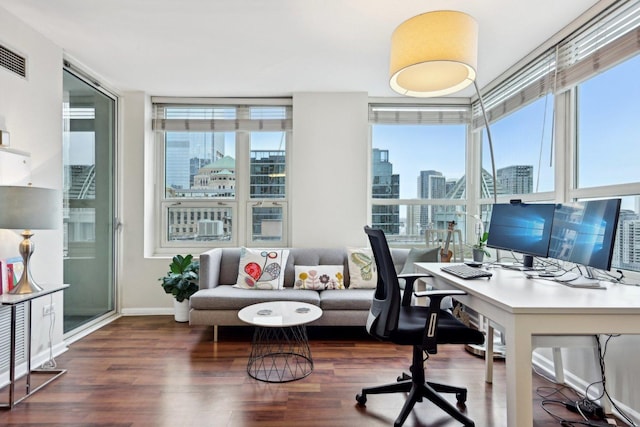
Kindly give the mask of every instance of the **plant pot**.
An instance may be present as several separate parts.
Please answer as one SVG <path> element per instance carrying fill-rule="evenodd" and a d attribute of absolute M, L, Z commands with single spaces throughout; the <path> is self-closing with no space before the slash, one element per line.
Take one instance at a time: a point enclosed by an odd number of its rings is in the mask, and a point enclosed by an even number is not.
<path fill-rule="evenodd" d="M 473 261 L 476 262 L 483 262 L 484 256 L 485 254 L 483 250 L 474 248 L 472 252 L 473 252 Z"/>
<path fill-rule="evenodd" d="M 174 299 L 174 318 L 176 322 L 189 322 L 189 300 L 185 299 L 184 301 L 180 302 Z"/>

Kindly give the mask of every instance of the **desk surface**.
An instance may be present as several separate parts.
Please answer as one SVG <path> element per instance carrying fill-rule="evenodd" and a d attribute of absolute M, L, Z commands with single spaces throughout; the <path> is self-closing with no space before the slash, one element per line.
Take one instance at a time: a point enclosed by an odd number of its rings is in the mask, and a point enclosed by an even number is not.
<path fill-rule="evenodd" d="M 600 283 L 607 289 L 573 288 L 554 281 L 541 278 L 527 278 L 525 272 L 500 268 L 492 268 L 493 277 L 467 280 L 456 277 L 440 270 L 440 267 L 451 264 L 433 263 L 417 263 L 418 268 L 443 277 L 457 288 L 465 291 L 502 308 L 512 313 L 559 313 L 620 314 L 621 312 L 638 313 L 640 309 L 640 287 L 604 282 Z"/>
<path fill-rule="evenodd" d="M 444 272 L 440 268 L 446 264 L 432 263 L 416 263 L 416 271 L 431 274 L 433 286 L 438 289 L 457 289 L 466 291 L 467 295 L 455 296 L 458 301 L 504 327 L 506 347 L 507 413 L 507 426 L 532 427 L 532 399 L 531 356 L 533 339 L 537 336 L 593 335 L 603 333 L 640 334 L 640 287 L 606 283 L 606 289 L 571 288 L 559 283 L 539 278 L 528 279 L 524 272 L 494 268 L 492 278 L 465 280 Z"/>
<path fill-rule="evenodd" d="M 0 296 L 0 305 L 14 305 L 18 304 L 37 298 L 62 290 L 70 286 L 67 284 L 45 284 L 40 286 L 44 288 L 42 291 L 29 294 L 15 294 L 5 293 Z"/>

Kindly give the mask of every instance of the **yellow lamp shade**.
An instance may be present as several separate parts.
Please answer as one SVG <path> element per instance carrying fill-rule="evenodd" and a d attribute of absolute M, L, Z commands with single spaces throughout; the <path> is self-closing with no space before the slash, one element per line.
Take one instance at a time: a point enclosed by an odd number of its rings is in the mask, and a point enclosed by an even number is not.
<path fill-rule="evenodd" d="M 418 97 L 444 96 L 461 90 L 473 82 L 476 76 L 478 25 L 474 18 L 464 13 L 455 11 L 435 11 L 422 14 L 409 19 L 398 26 L 392 36 L 390 62 L 390 85 L 393 90 L 403 95 Z"/>

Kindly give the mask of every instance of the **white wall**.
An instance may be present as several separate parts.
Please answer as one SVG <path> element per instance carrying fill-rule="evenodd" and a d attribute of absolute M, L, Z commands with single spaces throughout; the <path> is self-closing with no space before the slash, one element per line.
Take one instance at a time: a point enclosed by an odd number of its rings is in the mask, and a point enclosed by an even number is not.
<path fill-rule="evenodd" d="M 22 78 L 0 67 L 0 126 L 11 133 L 11 147 L 31 154 L 31 182 L 36 186 L 61 189 L 62 181 L 62 49 L 0 7 L 0 44 L 27 57 L 27 79 Z M 33 240 L 37 247 L 31 260 L 31 270 L 36 281 L 42 284 L 51 283 L 62 283 L 63 277 L 62 257 L 63 239 L 61 225 L 59 229 L 36 231 Z M 49 319 L 42 318 L 42 305 L 51 303 L 49 297 L 34 301 L 33 320 L 33 353 L 37 355 L 48 349 Z M 21 238 L 17 232 L 1 231 L 0 258 L 16 256 Z M 62 296 L 59 292 L 53 298 L 57 313 L 54 329 L 53 340 L 54 345 L 60 346 L 62 342 Z M 62 210 L 62 199 L 54 209 Z"/>
<path fill-rule="evenodd" d="M 291 149 L 290 165 L 291 241 L 293 247 L 324 247 L 357 246 L 367 244 L 363 228 L 368 222 L 368 165 L 366 160 L 370 158 L 368 136 L 368 97 L 366 93 L 295 93 L 293 99 L 293 143 Z"/>
<path fill-rule="evenodd" d="M 323 246 L 327 247 L 358 246 L 367 244 L 362 227 L 369 221 L 367 196 L 369 147 L 368 128 L 368 97 L 366 93 L 300 93 L 293 96 L 293 142 L 290 153 L 289 185 L 291 245 L 297 247 Z M 123 121 L 121 145 L 123 149 L 120 156 L 122 176 L 121 185 L 122 226 L 121 235 L 122 247 L 118 286 L 123 314 L 150 314 L 173 313 L 173 298 L 162 291 L 158 278 L 167 273 L 170 257 L 154 257 L 151 235 L 154 231 L 154 206 L 153 202 L 154 174 L 153 162 L 155 157 L 153 137 L 150 124 L 150 97 L 141 92 L 128 92 L 123 95 L 121 104 Z"/>

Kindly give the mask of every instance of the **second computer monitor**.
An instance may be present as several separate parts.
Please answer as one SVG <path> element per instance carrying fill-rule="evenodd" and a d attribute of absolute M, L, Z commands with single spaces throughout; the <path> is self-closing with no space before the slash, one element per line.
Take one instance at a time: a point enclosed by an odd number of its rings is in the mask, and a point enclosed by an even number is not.
<path fill-rule="evenodd" d="M 607 270 L 611 267 L 611 263 L 621 203 L 621 199 L 610 199 L 606 200 L 594 200 L 558 205 L 556 209 L 549 252 L 549 257 L 599 269 Z"/>
<path fill-rule="evenodd" d="M 525 266 L 530 267 L 531 256 L 547 257 L 548 253 L 555 206 L 554 204 L 540 204 L 507 203 L 503 204 L 494 204 L 489 227 L 489 235 L 486 246 L 494 248 L 513 251 L 526 255 Z"/>

